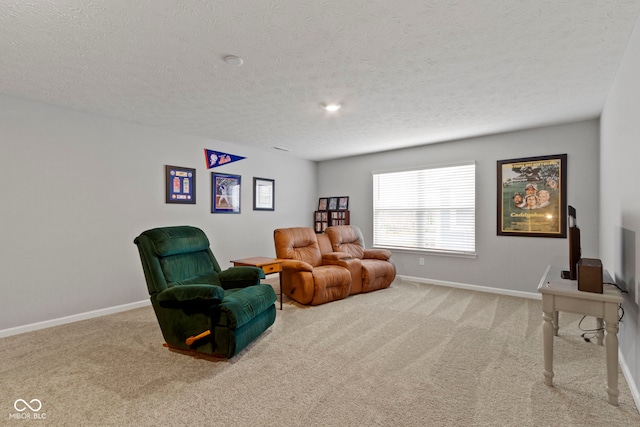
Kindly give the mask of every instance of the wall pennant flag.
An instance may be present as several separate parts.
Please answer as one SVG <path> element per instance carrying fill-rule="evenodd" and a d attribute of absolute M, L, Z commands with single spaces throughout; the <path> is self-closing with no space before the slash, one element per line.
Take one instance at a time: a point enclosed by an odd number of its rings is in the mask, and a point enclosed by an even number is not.
<path fill-rule="evenodd" d="M 235 155 L 207 149 L 204 149 L 204 152 L 207 164 L 207 170 L 212 168 L 244 159 L 245 157 Z"/>

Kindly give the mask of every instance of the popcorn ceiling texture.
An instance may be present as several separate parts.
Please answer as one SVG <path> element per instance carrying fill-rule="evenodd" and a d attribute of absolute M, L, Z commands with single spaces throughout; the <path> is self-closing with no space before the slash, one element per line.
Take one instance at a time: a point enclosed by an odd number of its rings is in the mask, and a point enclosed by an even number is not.
<path fill-rule="evenodd" d="M 53 2 L 6 0 L 0 3 L 0 93 L 158 127 L 259 148 L 284 147 L 292 149 L 291 155 L 319 160 L 516 129 L 598 117 L 640 11 L 640 0 L 478 0 L 470 1 L 448 0 L 262 0 L 258 1 L 80 0 Z M 319 107 L 323 102 L 342 102 L 343 108 L 332 116 Z M 242 67 L 229 66 L 221 59 L 230 54 L 244 58 Z"/>

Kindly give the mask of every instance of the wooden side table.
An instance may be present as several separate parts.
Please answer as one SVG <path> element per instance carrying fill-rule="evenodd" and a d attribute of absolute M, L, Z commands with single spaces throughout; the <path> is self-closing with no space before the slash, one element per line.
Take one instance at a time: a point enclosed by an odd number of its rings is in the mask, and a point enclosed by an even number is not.
<path fill-rule="evenodd" d="M 577 290 L 577 280 L 561 279 L 561 269 L 550 265 L 538 285 L 538 292 L 542 294 L 543 321 L 544 373 L 544 381 L 547 386 L 553 386 L 553 340 L 558 332 L 558 312 L 563 311 L 592 316 L 598 318 L 598 326 L 601 327 L 603 318 L 606 335 L 604 342 L 606 349 L 607 383 L 608 400 L 611 405 L 618 405 L 618 385 L 618 308 L 623 300 L 619 290 L 615 286 L 605 284 L 603 294 L 581 291 Z M 611 278 L 607 272 L 603 271 L 604 282 L 610 282 Z M 597 342 L 602 346 L 602 331 L 597 334 Z"/>
<path fill-rule="evenodd" d="M 230 261 L 236 266 L 251 266 L 261 268 L 265 274 L 279 273 L 282 271 L 281 260 L 267 257 L 253 257 Z M 280 301 L 280 311 L 283 307 L 283 295 L 281 282 L 279 279 L 279 283 L 280 291 L 279 289 Z"/>

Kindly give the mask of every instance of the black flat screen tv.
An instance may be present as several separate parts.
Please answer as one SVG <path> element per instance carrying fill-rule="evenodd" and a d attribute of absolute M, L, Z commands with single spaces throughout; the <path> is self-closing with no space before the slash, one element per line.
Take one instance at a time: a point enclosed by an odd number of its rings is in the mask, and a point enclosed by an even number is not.
<path fill-rule="evenodd" d="M 565 271 L 562 271 L 561 275 L 563 279 L 577 280 L 577 265 L 581 257 L 580 229 L 577 225 L 576 216 L 576 211 L 574 207 L 568 205 L 568 232 L 569 254 L 569 270 Z"/>

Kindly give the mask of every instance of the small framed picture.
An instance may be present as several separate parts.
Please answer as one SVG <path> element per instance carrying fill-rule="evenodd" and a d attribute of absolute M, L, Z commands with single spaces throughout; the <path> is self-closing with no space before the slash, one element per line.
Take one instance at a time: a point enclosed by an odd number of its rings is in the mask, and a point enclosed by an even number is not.
<path fill-rule="evenodd" d="M 343 196 L 338 198 L 338 210 L 348 210 L 349 201 L 349 197 L 347 196 Z"/>
<path fill-rule="evenodd" d="M 196 194 L 195 190 L 196 180 L 196 169 L 174 166 L 166 165 L 165 167 L 166 203 L 185 204 L 196 204 Z"/>
<path fill-rule="evenodd" d="M 254 189 L 253 198 L 253 210 L 275 211 L 275 206 L 274 200 L 275 194 L 275 180 L 271 179 L 254 177 L 253 180 Z"/>
<path fill-rule="evenodd" d="M 327 210 L 328 204 L 328 199 L 326 198 L 319 198 L 318 209 L 316 210 L 322 211 Z"/>
<path fill-rule="evenodd" d="M 241 176 L 239 175 L 224 174 L 212 172 L 211 176 L 212 178 L 211 188 L 212 192 L 212 201 L 211 212 L 214 213 L 240 213 L 241 187 Z"/>
<path fill-rule="evenodd" d="M 338 205 L 338 198 L 336 197 L 330 197 L 328 203 L 328 210 L 336 210 Z"/>

